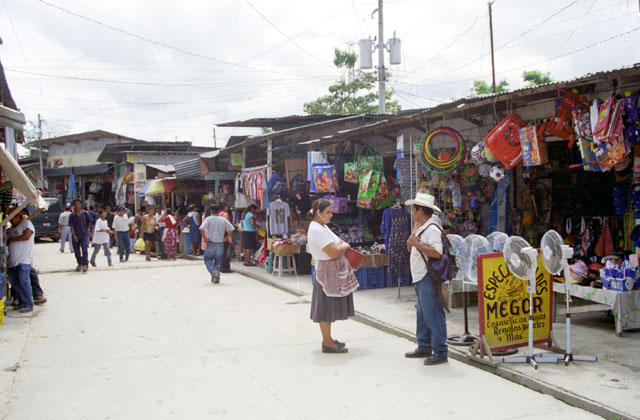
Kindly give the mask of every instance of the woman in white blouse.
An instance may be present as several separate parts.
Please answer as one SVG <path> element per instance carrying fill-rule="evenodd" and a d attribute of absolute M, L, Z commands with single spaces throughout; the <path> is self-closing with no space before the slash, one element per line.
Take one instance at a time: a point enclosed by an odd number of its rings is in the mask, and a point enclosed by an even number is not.
<path fill-rule="evenodd" d="M 311 319 L 315 322 L 319 323 L 322 335 L 322 353 L 347 353 L 346 345 L 332 338 L 331 331 L 331 323 L 337 320 L 345 320 L 354 315 L 353 293 L 358 287 L 358 282 L 345 255 L 350 245 L 335 235 L 327 225 L 332 219 L 332 203 L 324 198 L 314 201 L 310 212 L 313 219 L 309 226 L 307 251 L 311 254 L 315 262 L 315 272 L 311 308 Z"/>

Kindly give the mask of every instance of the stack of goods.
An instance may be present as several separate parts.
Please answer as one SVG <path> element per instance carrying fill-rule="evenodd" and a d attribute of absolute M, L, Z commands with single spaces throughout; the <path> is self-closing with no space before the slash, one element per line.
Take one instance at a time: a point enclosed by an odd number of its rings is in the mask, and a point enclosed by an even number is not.
<path fill-rule="evenodd" d="M 606 260 L 604 267 L 600 269 L 600 280 L 604 288 L 616 291 L 625 292 L 640 287 L 640 276 L 638 272 L 638 268 L 632 266 L 628 259 L 621 260 L 610 258 Z"/>

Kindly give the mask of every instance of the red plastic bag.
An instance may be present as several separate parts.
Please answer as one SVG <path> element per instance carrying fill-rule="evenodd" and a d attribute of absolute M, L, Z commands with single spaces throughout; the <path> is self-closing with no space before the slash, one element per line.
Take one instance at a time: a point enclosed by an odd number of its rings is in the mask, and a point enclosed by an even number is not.
<path fill-rule="evenodd" d="M 484 140 L 485 145 L 502 164 L 508 169 L 513 167 L 522 161 L 522 150 L 520 140 L 520 129 L 526 126 L 526 122 L 516 114 L 511 114 L 506 117 L 495 127 L 488 133 Z"/>

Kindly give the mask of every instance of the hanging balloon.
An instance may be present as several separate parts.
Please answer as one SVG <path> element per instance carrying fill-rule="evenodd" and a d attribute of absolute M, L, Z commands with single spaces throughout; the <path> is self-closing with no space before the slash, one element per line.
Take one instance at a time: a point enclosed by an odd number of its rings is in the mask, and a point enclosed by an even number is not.
<path fill-rule="evenodd" d="M 453 129 L 448 127 L 441 127 L 426 133 L 421 142 L 418 152 L 418 156 L 421 163 L 428 171 L 435 173 L 442 174 L 451 172 L 458 168 L 463 163 L 466 152 L 466 145 L 460 133 Z M 436 155 L 432 152 L 430 145 L 434 138 L 440 136 L 450 137 L 455 143 L 455 151 L 451 153 L 444 151 Z"/>

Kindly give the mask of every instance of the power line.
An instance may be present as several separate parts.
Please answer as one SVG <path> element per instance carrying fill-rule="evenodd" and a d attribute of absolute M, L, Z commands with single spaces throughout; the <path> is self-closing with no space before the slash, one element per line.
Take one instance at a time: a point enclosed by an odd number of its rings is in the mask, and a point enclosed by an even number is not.
<path fill-rule="evenodd" d="M 548 71 L 550 67 L 553 62 L 553 61 L 564 48 L 572 37 L 578 28 L 579 27 L 581 26 L 584 19 L 589 13 L 594 6 L 598 0 L 594 0 L 591 5 L 588 9 L 582 16 L 578 24 L 576 24 L 571 32 L 567 38 L 561 46 L 556 53 L 554 57 L 549 63 L 547 67 Z"/>
<path fill-rule="evenodd" d="M 9 8 L 7 2 L 7 0 L 4 0 L 5 10 L 6 8 L 7 13 L 7 17 L 9 21 L 17 43 L 21 54 L 29 69 L 33 70 L 29 62 L 27 59 L 22 47 L 21 43 L 14 25 Z"/>
<path fill-rule="evenodd" d="M 356 20 L 358 24 L 361 34 L 362 38 L 365 38 L 365 36 L 360 20 L 355 3 L 355 0 L 352 0 L 352 5 Z"/>
<path fill-rule="evenodd" d="M 286 38 L 294 45 L 303 52 L 316 60 L 321 63 L 332 68 L 333 66 L 325 62 L 316 56 L 305 49 L 296 42 L 288 35 L 272 22 L 253 5 L 249 0 L 245 0 L 248 5 L 264 20 L 277 31 Z"/>

